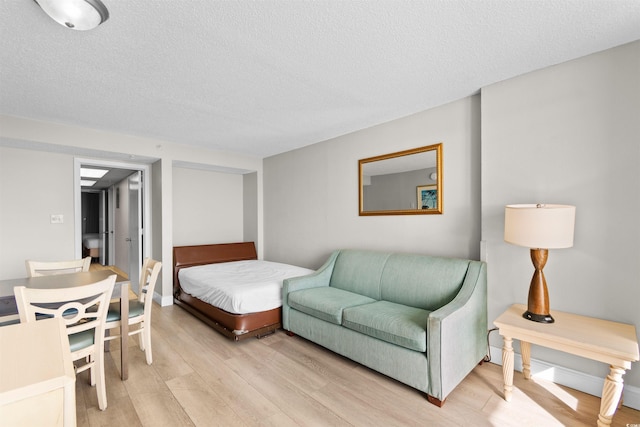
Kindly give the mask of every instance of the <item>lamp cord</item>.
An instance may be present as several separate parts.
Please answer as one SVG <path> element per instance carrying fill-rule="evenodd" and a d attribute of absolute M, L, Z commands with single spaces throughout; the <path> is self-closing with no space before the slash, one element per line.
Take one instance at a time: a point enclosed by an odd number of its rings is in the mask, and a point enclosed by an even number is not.
<path fill-rule="evenodd" d="M 489 337 L 490 333 L 494 331 L 498 330 L 497 326 L 496 328 L 489 329 L 487 333 L 487 353 L 485 357 L 483 358 L 483 362 L 490 362 L 491 360 L 490 348 Z"/>

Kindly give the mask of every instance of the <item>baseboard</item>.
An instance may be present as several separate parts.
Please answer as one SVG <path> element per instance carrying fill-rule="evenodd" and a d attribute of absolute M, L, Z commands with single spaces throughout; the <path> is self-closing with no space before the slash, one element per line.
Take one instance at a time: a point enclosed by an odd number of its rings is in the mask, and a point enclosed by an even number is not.
<path fill-rule="evenodd" d="M 550 363 L 531 358 L 531 374 L 537 378 L 548 380 L 558 384 L 572 388 L 576 390 L 596 396 L 601 397 L 604 378 L 601 378 L 565 367 L 554 365 Z M 640 388 L 625 384 L 623 391 L 623 405 L 640 411 Z M 502 349 L 497 347 L 491 346 L 490 348 L 491 362 L 502 366 Z M 522 359 L 520 354 L 515 353 L 514 362 L 514 369 L 522 373 Z"/>
<path fill-rule="evenodd" d="M 168 306 L 173 304 L 173 297 L 171 296 L 162 296 L 156 292 L 154 292 L 153 299 L 153 300 L 161 306 L 164 307 L 164 306 Z"/>

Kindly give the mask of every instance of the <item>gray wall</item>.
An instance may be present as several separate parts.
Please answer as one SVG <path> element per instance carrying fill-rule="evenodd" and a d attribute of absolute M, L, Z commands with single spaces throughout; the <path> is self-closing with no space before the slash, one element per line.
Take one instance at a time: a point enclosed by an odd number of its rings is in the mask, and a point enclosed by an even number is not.
<path fill-rule="evenodd" d="M 480 101 L 478 96 L 472 96 L 434 109 L 307 147 L 265 159 L 264 164 L 264 185 L 265 259 L 291 263 L 312 268 L 318 268 L 333 250 L 340 248 L 366 248 L 473 258 L 479 259 L 480 225 Z M 443 142 L 443 163 L 444 215 L 358 216 L 358 159 L 434 144 Z"/>
<path fill-rule="evenodd" d="M 243 229 L 243 241 L 253 241 L 258 246 L 258 178 L 258 174 L 254 172 L 243 175 L 243 210 L 244 214 Z"/>
<path fill-rule="evenodd" d="M 243 241 L 243 175 L 215 172 L 215 171 L 174 167 L 173 174 L 173 242 L 175 246 L 234 242 Z"/>
<path fill-rule="evenodd" d="M 48 261 L 74 258 L 74 183 L 73 179 L 74 163 L 73 157 L 69 155 L 0 147 L 0 279 L 26 277 L 25 259 Z M 60 224 L 50 224 L 50 214 L 64 214 L 64 222 Z"/>
<path fill-rule="evenodd" d="M 482 89 L 482 237 L 486 244 L 486 256 L 489 266 L 489 316 L 492 320 L 514 302 L 526 303 L 529 284 L 533 271 L 528 249 L 507 244 L 503 241 L 504 205 L 515 203 L 561 203 L 576 205 L 575 246 L 567 249 L 550 250 L 545 272 L 549 289 L 551 310 L 564 311 L 640 325 L 640 289 L 638 271 L 640 263 L 640 223 L 638 217 L 640 203 L 640 41 L 492 85 Z M 534 348 L 532 357 L 603 377 L 608 370 L 605 365 L 541 348 Z M 640 365 L 636 362 L 631 371 L 625 375 L 625 384 L 640 387 Z M 496 336 L 492 338 L 492 345 L 501 346 L 501 340 Z"/>

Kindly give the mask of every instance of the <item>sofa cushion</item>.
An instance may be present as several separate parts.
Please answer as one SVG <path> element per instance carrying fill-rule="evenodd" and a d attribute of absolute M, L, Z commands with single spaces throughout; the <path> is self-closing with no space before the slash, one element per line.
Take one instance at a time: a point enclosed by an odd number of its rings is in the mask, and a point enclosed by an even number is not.
<path fill-rule="evenodd" d="M 381 276 L 390 253 L 366 251 L 360 250 L 342 250 L 336 259 L 335 263 L 330 281 L 330 286 L 369 297 L 377 300 L 381 300 L 380 285 Z"/>
<path fill-rule="evenodd" d="M 346 308 L 370 303 L 375 301 L 374 299 L 354 293 L 331 287 L 322 287 L 306 289 L 290 292 L 288 295 L 288 302 L 291 307 L 307 314 L 338 325 L 342 325 L 343 310 Z"/>
<path fill-rule="evenodd" d="M 426 328 L 429 311 L 386 301 L 378 301 L 369 304 L 346 308 L 343 314 L 343 326 L 378 339 L 410 349 L 426 353 Z"/>
<path fill-rule="evenodd" d="M 470 261 L 460 259 L 436 257 L 410 254 L 392 254 L 386 262 L 380 283 L 381 293 L 380 299 L 427 310 L 434 311 L 452 301 L 458 293 L 464 281 Z"/>

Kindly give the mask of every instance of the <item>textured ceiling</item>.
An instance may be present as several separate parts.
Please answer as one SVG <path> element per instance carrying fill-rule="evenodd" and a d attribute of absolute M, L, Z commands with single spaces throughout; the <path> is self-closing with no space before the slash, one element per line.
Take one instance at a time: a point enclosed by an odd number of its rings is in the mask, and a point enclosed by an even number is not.
<path fill-rule="evenodd" d="M 0 0 L 0 114 L 38 119 L 266 157 L 415 113 L 476 93 L 481 87 L 521 74 L 640 39 L 640 0 L 561 0 L 539 1 L 488 0 L 362 1 L 330 0 L 316 1 L 104 0 L 111 18 L 94 31 L 72 31 L 49 19 L 33 0 Z"/>

